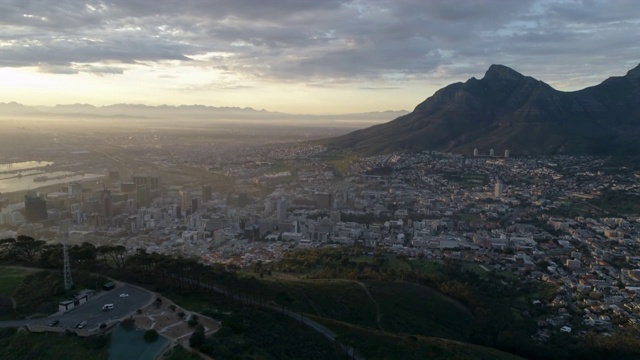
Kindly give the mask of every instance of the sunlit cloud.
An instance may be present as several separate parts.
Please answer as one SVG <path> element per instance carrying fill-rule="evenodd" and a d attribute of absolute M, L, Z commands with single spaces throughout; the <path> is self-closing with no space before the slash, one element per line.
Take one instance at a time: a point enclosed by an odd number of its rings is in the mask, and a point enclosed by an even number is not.
<path fill-rule="evenodd" d="M 416 83 L 433 92 L 438 85 L 481 75 L 492 63 L 501 63 L 560 87 L 573 89 L 596 83 L 611 75 L 620 75 L 639 62 L 640 45 L 635 38 L 640 20 L 640 8 L 634 0 L 587 1 L 513 0 L 444 1 L 434 0 L 254 0 L 222 1 L 185 0 L 178 2 L 166 0 L 56 1 L 36 1 L 8 0 L 0 3 L 0 20 L 3 30 L 0 36 L 0 67 L 33 69 L 40 73 L 67 75 L 67 80 L 86 74 L 118 78 L 123 82 L 146 77 L 152 82 L 163 78 L 158 89 L 208 92 L 246 90 L 248 94 L 278 83 L 315 89 L 350 86 L 367 94 L 390 90 L 412 89 Z M 217 82 L 219 74 L 225 74 L 226 80 Z M 421 98 L 426 92 L 410 99 Z"/>

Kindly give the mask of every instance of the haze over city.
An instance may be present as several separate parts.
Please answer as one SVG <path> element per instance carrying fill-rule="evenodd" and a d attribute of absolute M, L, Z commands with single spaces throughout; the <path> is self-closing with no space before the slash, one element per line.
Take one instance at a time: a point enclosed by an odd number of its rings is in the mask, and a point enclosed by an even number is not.
<path fill-rule="evenodd" d="M 256 109 L 303 114 L 329 114 L 410 109 L 444 85 L 482 75 L 490 64 L 501 63 L 548 83 L 560 90 L 573 90 L 597 84 L 609 76 L 620 75 L 636 65 L 640 46 L 636 38 L 640 15 L 640 7 L 634 0 L 589 1 L 499 0 L 489 1 L 314 1 L 155 1 L 34 1 L 8 0 L 0 3 L 0 22 L 2 29 L 0 40 L 0 99 L 31 105 L 87 103 L 99 106 L 121 103 L 252 107 Z"/>

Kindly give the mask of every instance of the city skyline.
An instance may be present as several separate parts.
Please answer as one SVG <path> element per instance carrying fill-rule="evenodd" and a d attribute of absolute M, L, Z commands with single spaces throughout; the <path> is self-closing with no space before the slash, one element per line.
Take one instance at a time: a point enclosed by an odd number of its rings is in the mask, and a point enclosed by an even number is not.
<path fill-rule="evenodd" d="M 330 114 L 393 110 L 409 110 L 443 86 L 473 77 L 481 78 L 490 64 L 499 63 L 546 82 L 560 90 L 571 91 L 594 85 L 611 76 L 621 76 L 638 64 L 638 48 L 634 36 L 640 17 L 640 8 L 635 1 L 480 1 L 447 3 L 435 1 L 281 1 L 239 1 L 229 4 L 219 1 L 150 2 L 100 1 L 31 2 L 9 1 L 0 5 L 0 22 L 2 26 L 0 72 L 0 102 L 17 102 L 29 105 L 46 105 L 84 103 L 100 106 L 123 103 L 252 107 L 272 111 L 302 114 Z"/>

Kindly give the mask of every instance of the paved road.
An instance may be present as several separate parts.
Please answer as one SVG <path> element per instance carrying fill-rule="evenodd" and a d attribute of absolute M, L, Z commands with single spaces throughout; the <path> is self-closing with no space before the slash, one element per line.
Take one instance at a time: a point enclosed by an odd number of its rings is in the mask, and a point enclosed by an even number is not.
<path fill-rule="evenodd" d="M 86 329 L 97 327 L 102 323 L 123 318 L 148 305 L 154 300 L 152 292 L 130 285 L 126 284 L 109 291 L 102 291 L 85 303 L 61 315 L 55 315 L 46 318 L 12 321 L 4 321 L 0 322 L 0 327 L 20 327 L 28 325 L 47 325 L 55 320 L 59 320 L 57 327 L 66 328 L 75 328 L 77 324 L 83 321 L 87 321 Z M 104 304 L 114 304 L 113 310 L 103 311 L 102 308 Z M 129 297 L 119 297 L 123 293 L 129 294 Z"/>

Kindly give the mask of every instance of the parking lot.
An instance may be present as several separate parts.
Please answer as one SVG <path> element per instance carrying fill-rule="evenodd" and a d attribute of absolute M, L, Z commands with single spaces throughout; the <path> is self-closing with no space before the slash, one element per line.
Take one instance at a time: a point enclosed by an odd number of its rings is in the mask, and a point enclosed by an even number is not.
<path fill-rule="evenodd" d="M 60 322 L 55 326 L 63 328 L 74 328 L 83 321 L 86 321 L 85 329 L 91 329 L 97 327 L 101 324 L 109 321 L 123 318 L 146 306 L 153 300 L 152 293 L 142 289 L 129 285 L 122 285 L 108 291 L 102 291 L 85 303 L 61 315 L 29 321 L 28 322 L 33 325 L 47 325 L 57 320 Z M 105 304 L 113 304 L 113 308 L 109 310 L 102 310 Z M 126 293 L 129 296 L 123 297 L 119 296 Z"/>

